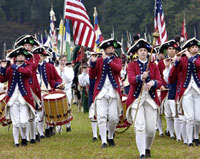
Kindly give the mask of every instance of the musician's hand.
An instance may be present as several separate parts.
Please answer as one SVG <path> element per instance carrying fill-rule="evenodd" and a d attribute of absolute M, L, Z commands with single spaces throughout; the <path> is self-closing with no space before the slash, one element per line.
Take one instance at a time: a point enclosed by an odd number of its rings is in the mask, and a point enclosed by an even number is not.
<path fill-rule="evenodd" d="M 56 87 L 59 89 L 64 90 L 65 87 L 64 84 L 60 84 L 60 85 Z"/>
<path fill-rule="evenodd" d="M 107 58 L 106 54 L 104 53 L 102 56 L 103 59 Z"/>
<path fill-rule="evenodd" d="M 91 60 L 92 62 L 96 62 L 97 58 L 97 56 L 91 56 Z"/>
<path fill-rule="evenodd" d="M 166 88 L 162 85 L 160 88 L 161 91 L 164 91 Z"/>
<path fill-rule="evenodd" d="M 171 61 L 172 60 L 166 60 L 165 67 L 168 68 L 170 67 Z"/>
<path fill-rule="evenodd" d="M 176 61 L 180 61 L 181 56 L 176 56 Z"/>
<path fill-rule="evenodd" d="M 189 51 L 185 51 L 185 55 L 186 55 L 188 59 L 192 57 Z"/>
<path fill-rule="evenodd" d="M 154 84 L 154 82 L 152 80 L 147 83 L 145 83 L 144 88 L 145 86 L 145 90 L 149 91 Z"/>
<path fill-rule="evenodd" d="M 10 60 L 10 64 L 13 65 L 14 63 L 14 58 L 11 58 Z"/>
<path fill-rule="evenodd" d="M 142 76 L 142 80 L 145 80 L 148 76 L 148 72 L 144 71 L 146 72 L 143 72 Z"/>
<path fill-rule="evenodd" d="M 64 71 L 64 67 L 60 66 L 60 71 L 63 72 Z"/>
<path fill-rule="evenodd" d="M 1 62 L 1 67 L 5 68 L 7 66 L 7 62 Z"/>

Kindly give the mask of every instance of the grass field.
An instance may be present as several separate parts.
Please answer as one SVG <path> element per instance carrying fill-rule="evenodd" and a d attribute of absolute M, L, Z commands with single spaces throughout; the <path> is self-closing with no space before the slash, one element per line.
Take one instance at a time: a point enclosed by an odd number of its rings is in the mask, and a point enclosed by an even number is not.
<path fill-rule="evenodd" d="M 78 111 L 77 106 L 72 107 L 74 118 L 72 122 L 72 131 L 67 133 L 64 128 L 61 134 L 57 134 L 54 136 L 42 140 L 38 143 L 33 145 L 29 143 L 27 147 L 20 147 L 18 148 L 14 147 L 13 139 L 12 134 L 12 129 L 11 127 L 8 133 L 8 127 L 4 127 L 0 126 L 0 159 L 135 159 L 139 158 L 139 154 L 135 142 L 133 126 L 129 130 L 122 134 L 116 134 L 115 138 L 116 146 L 105 149 L 101 149 L 101 143 L 99 139 L 97 142 L 92 142 L 92 134 L 91 125 L 89 120 L 88 115 Z M 152 155 L 152 159 L 200 159 L 200 147 L 194 147 L 192 148 L 177 142 L 166 137 L 159 137 L 157 133 L 156 139 L 153 144 L 151 151 Z"/>

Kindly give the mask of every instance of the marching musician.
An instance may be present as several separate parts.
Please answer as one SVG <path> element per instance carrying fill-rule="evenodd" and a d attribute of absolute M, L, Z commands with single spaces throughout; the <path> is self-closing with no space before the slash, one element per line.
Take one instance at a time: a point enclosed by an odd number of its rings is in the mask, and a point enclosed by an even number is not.
<path fill-rule="evenodd" d="M 185 50 L 182 57 L 177 55 L 175 63 L 170 72 L 169 81 L 169 83 L 172 83 L 179 73 L 180 71 L 182 74 L 180 84 L 180 88 L 179 99 L 183 109 L 185 118 L 186 120 L 186 128 L 187 134 L 188 146 L 193 146 L 192 139 L 193 141 L 193 128 L 195 125 L 195 129 L 199 130 L 200 118 L 199 114 L 200 112 L 199 106 L 200 94 L 200 60 L 199 53 L 198 55 L 200 45 L 200 41 L 195 38 L 195 37 L 190 39 L 183 45 L 182 50 Z"/>
<path fill-rule="evenodd" d="M 33 95 L 34 101 L 36 105 L 36 112 L 41 106 L 41 92 L 37 78 L 36 73 L 37 66 L 39 61 L 38 55 L 34 55 L 33 57 L 29 58 L 28 59 L 32 67 L 32 76 L 29 81 L 31 85 L 31 91 Z M 23 46 L 27 51 L 32 52 L 33 48 L 39 46 L 39 42 L 36 39 L 36 38 L 31 35 L 22 35 L 16 40 L 14 46 L 15 48 L 21 46 Z M 29 142 L 29 128 L 30 130 L 30 139 L 31 137 L 30 143 L 32 143 L 32 144 L 36 143 L 35 139 L 37 138 L 38 142 L 39 141 L 39 137 L 38 135 L 36 136 L 36 124 L 37 116 L 35 121 L 35 119 L 34 119 L 31 121 L 29 121 L 27 132 L 27 139 Z M 44 135 L 40 133 L 40 135 Z"/>
<path fill-rule="evenodd" d="M 170 40 L 162 44 L 160 48 L 161 52 L 165 52 L 165 50 L 167 54 L 167 58 L 163 60 L 165 65 L 165 68 L 162 73 L 163 80 L 163 84 L 161 88 L 161 91 L 164 91 L 163 94 L 165 93 L 165 97 L 162 97 L 162 103 L 164 107 L 164 112 L 167 123 L 167 126 L 170 136 L 171 139 L 175 139 L 174 133 L 174 129 L 175 129 L 176 137 L 177 137 L 177 141 L 180 141 L 181 139 L 181 131 L 180 133 L 181 128 L 181 124 L 179 119 L 174 117 L 176 116 L 176 110 L 175 97 L 176 93 L 177 81 L 176 81 L 172 84 L 173 83 L 169 84 L 168 82 L 168 78 L 170 70 L 172 67 L 175 60 L 175 57 L 177 49 L 179 48 L 175 40 Z"/>
<path fill-rule="evenodd" d="M 147 71 L 148 59 L 148 52 L 150 52 L 152 48 L 149 43 L 143 39 L 139 39 L 131 48 L 133 52 L 137 52 L 138 56 L 138 60 L 129 63 L 128 68 L 128 77 L 130 85 L 130 88 L 127 100 L 127 111 L 126 115 L 128 123 L 134 123 L 134 127 L 136 136 L 136 144 L 140 154 L 140 158 L 151 157 L 150 149 L 154 139 L 156 131 L 156 125 L 158 114 L 158 108 L 160 104 L 157 93 L 157 89 L 160 88 L 162 83 L 158 67 L 155 63 L 151 62 L 149 64 L 149 71 Z M 144 89 L 142 92 L 143 83 L 144 85 Z M 138 97 L 141 95 L 141 98 Z"/>
<path fill-rule="evenodd" d="M 72 64 L 71 62 L 67 62 L 67 56 L 65 55 L 61 55 L 59 58 L 59 66 L 55 68 L 60 76 L 61 77 L 64 84 L 64 90 L 66 94 L 70 108 L 71 108 L 72 100 L 72 88 L 71 90 L 73 80 L 74 78 L 74 71 L 71 65 Z M 68 122 L 66 125 L 66 132 L 70 132 L 71 130 L 71 122 Z"/>
<path fill-rule="evenodd" d="M 32 74 L 32 69 L 30 64 L 25 61 L 27 57 L 28 58 L 32 57 L 32 54 L 26 50 L 22 47 L 19 47 L 10 52 L 6 57 L 11 58 L 11 64 L 6 70 L 5 68 L 7 64 L 5 63 L 7 62 L 1 62 L 0 78 L 0 82 L 4 82 L 8 81 L 8 89 L 6 97 L 6 117 L 7 119 L 11 119 L 13 126 L 13 134 L 15 146 L 18 147 L 19 145 L 19 131 L 20 131 L 22 139 L 21 145 L 23 146 L 27 146 L 26 134 L 26 130 L 29 119 L 31 119 L 35 118 L 35 108 L 33 100 L 33 98 L 30 87 L 29 79 L 31 78 Z M 16 61 L 15 63 L 12 61 Z"/>
<path fill-rule="evenodd" d="M 92 130 L 93 134 L 93 138 L 92 140 L 93 142 L 97 141 L 97 121 L 94 110 L 93 96 L 95 81 L 95 74 L 91 75 L 91 73 L 89 77 L 89 82 L 88 97 L 88 102 L 89 114 L 89 118 L 91 122 Z M 91 56 L 89 60 L 88 59 L 88 63 L 90 63 L 91 57 L 94 56 L 98 58 L 100 58 L 102 55 L 102 53 L 97 53 L 93 51 L 91 51 Z"/>
<path fill-rule="evenodd" d="M 108 147 L 107 142 L 108 142 L 109 146 L 115 146 L 115 143 L 113 139 L 113 135 L 115 131 L 116 126 L 119 120 L 119 116 L 121 115 L 122 111 L 122 106 L 120 97 L 121 95 L 119 80 L 120 76 L 120 72 L 122 68 L 121 59 L 115 56 L 115 49 L 120 48 L 121 48 L 121 44 L 115 40 L 113 39 L 108 39 L 98 44 L 98 47 L 105 50 L 104 51 L 103 55 L 100 59 L 94 56 L 91 57 L 91 61 L 90 63 L 91 67 L 89 71 L 89 75 L 91 76 L 95 75 L 96 80 L 95 83 L 94 89 L 93 100 L 96 110 L 97 114 L 97 120 L 99 127 L 102 143 L 102 148 L 104 148 Z M 107 123 L 109 128 L 108 133 L 108 140 L 106 138 L 106 127 Z"/>
<path fill-rule="evenodd" d="M 55 68 L 52 64 L 45 61 L 48 55 L 49 56 L 50 56 L 50 52 L 48 52 L 46 48 L 42 46 L 38 46 L 40 47 L 35 48 L 33 52 L 35 54 L 39 54 L 40 59 L 39 60 L 37 72 L 38 72 L 37 75 L 39 83 L 40 86 L 42 91 L 54 90 L 58 88 L 63 89 L 64 87 L 64 85 L 61 85 L 62 81 L 61 77 L 58 74 Z M 53 134 L 53 127 L 51 127 L 49 128 L 46 124 L 45 135 L 48 137 Z M 40 117 L 43 118 L 40 120 L 44 119 L 44 109 L 41 113 Z"/>

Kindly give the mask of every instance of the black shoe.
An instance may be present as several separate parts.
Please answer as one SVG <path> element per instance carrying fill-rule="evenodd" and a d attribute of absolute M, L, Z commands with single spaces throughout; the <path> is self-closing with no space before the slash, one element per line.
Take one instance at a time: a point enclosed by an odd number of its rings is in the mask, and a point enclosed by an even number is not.
<path fill-rule="evenodd" d="M 40 139 L 44 139 L 45 137 L 46 136 L 42 135 L 41 134 Z"/>
<path fill-rule="evenodd" d="M 36 140 L 35 139 L 31 139 L 30 142 L 32 144 L 36 144 Z"/>
<path fill-rule="evenodd" d="M 36 135 L 36 141 L 39 142 L 40 142 L 40 135 Z"/>
<path fill-rule="evenodd" d="M 171 136 L 170 135 L 169 131 L 165 131 L 165 135 L 167 136 Z"/>
<path fill-rule="evenodd" d="M 27 146 L 27 140 L 26 139 L 22 139 L 21 146 Z"/>
<path fill-rule="evenodd" d="M 105 143 L 103 143 L 101 147 L 102 148 L 107 148 L 109 146 Z"/>
<path fill-rule="evenodd" d="M 187 145 L 190 147 L 193 147 L 193 143 L 191 143 Z"/>
<path fill-rule="evenodd" d="M 49 129 L 45 129 L 45 135 L 46 137 L 50 137 L 50 130 Z"/>
<path fill-rule="evenodd" d="M 115 146 L 115 143 L 113 139 L 109 139 L 107 140 L 109 145 L 110 146 Z"/>
<path fill-rule="evenodd" d="M 19 144 L 15 144 L 15 147 L 19 147 L 21 145 Z"/>
<path fill-rule="evenodd" d="M 67 128 L 66 127 L 66 132 L 71 132 L 72 130 L 71 131 L 71 126 Z"/>
<path fill-rule="evenodd" d="M 175 136 L 171 136 L 170 139 L 175 139 Z"/>
<path fill-rule="evenodd" d="M 164 134 L 163 133 L 158 135 L 161 137 L 164 137 Z"/>
<path fill-rule="evenodd" d="M 199 139 L 194 139 L 194 142 L 196 146 L 199 146 L 200 142 Z"/>
<path fill-rule="evenodd" d="M 93 137 L 93 142 L 96 142 L 97 140 L 97 138 L 95 137 Z"/>
<path fill-rule="evenodd" d="M 51 136 L 55 135 L 54 128 L 55 127 L 50 127 L 49 132 L 50 132 L 50 136 Z"/>
<path fill-rule="evenodd" d="M 143 153 L 140 157 L 140 159 L 145 159 L 145 155 Z"/>
<path fill-rule="evenodd" d="M 151 156 L 150 149 L 146 149 L 145 152 L 145 157 L 147 158 L 151 158 Z"/>

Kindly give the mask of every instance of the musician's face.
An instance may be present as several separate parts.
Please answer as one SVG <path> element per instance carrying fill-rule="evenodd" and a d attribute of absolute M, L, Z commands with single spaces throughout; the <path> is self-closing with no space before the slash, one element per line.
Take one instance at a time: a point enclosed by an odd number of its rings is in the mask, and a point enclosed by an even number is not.
<path fill-rule="evenodd" d="M 46 58 L 47 57 L 42 54 L 39 54 L 40 58 L 40 62 L 44 61 Z"/>
<path fill-rule="evenodd" d="M 165 57 L 163 53 L 159 53 L 161 54 L 158 54 L 158 57 L 160 60 L 165 58 Z"/>
<path fill-rule="evenodd" d="M 140 48 L 139 50 L 138 48 L 137 55 L 138 53 L 138 58 L 143 61 L 144 61 L 148 58 L 147 57 L 148 52 L 146 48 Z"/>
<path fill-rule="evenodd" d="M 174 47 L 168 47 L 167 52 L 169 57 L 174 57 L 176 53 L 176 51 Z"/>
<path fill-rule="evenodd" d="M 198 53 L 199 49 L 200 48 L 196 45 L 191 46 L 189 49 L 188 49 L 191 54 L 195 54 Z"/>
<path fill-rule="evenodd" d="M 25 60 L 25 56 L 23 54 L 19 54 L 21 55 L 16 56 L 16 60 L 19 61 L 24 61 Z"/>
<path fill-rule="evenodd" d="M 65 57 L 63 57 L 60 61 L 61 66 L 65 66 L 66 62 L 67 62 L 67 58 Z"/>
<path fill-rule="evenodd" d="M 112 56 L 114 54 L 107 54 L 108 53 L 114 53 L 115 51 L 114 47 L 112 46 L 107 47 L 104 51 L 106 54 L 107 56 Z"/>
<path fill-rule="evenodd" d="M 33 47 L 32 45 L 27 43 L 28 44 L 25 44 L 23 45 L 26 50 L 31 51 Z"/>

